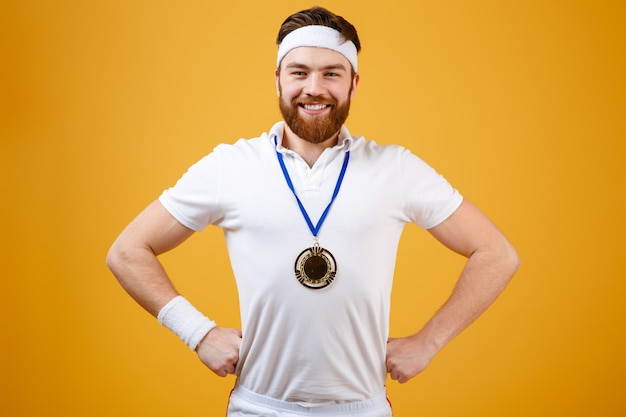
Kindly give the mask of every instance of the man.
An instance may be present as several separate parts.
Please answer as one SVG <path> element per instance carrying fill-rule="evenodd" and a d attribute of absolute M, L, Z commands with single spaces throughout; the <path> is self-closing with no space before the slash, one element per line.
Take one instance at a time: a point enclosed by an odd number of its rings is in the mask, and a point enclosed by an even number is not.
<path fill-rule="evenodd" d="M 237 382 L 229 403 L 229 416 L 314 414 L 321 415 L 388 416 L 392 414 L 384 392 L 387 373 L 402 384 L 423 371 L 438 351 L 480 315 L 496 299 L 518 268 L 519 260 L 513 247 L 491 221 L 421 160 L 400 146 L 380 146 L 359 136 L 351 136 L 344 124 L 359 82 L 357 54 L 361 47 L 355 28 L 344 19 L 320 7 L 298 12 L 285 20 L 279 32 L 276 86 L 284 120 L 257 138 L 219 146 L 187 171 L 174 187 L 167 190 L 126 227 L 112 247 L 106 261 L 118 280 L 136 301 L 182 339 L 216 375 L 236 374 Z M 408 221 L 420 225 L 450 249 L 467 257 L 467 262 L 449 299 L 423 328 L 410 337 L 388 338 L 390 299 L 396 252 L 401 232 Z M 156 257 L 210 224 L 223 227 L 240 298 L 242 330 L 219 327 L 178 294 Z"/>

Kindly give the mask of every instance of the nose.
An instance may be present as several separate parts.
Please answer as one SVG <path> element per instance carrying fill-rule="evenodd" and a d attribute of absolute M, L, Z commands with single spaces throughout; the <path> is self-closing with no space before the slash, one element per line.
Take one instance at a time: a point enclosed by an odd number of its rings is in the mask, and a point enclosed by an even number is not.
<path fill-rule="evenodd" d="M 322 95 L 324 87 L 323 86 L 324 82 L 323 81 L 323 77 L 319 74 L 313 73 L 309 75 L 306 81 L 305 88 L 304 86 L 303 92 L 308 95 L 315 96 Z"/>

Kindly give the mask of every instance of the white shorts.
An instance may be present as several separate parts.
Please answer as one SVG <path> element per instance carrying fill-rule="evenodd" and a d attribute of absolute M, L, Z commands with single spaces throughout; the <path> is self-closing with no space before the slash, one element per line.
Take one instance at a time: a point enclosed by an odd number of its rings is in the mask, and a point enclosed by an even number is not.
<path fill-rule="evenodd" d="M 281 401 L 254 393 L 240 386 L 236 386 L 231 394 L 228 407 L 227 417 L 286 417 L 317 416 L 365 417 L 392 417 L 391 406 L 384 391 L 368 400 L 313 407 L 308 407 L 295 403 Z"/>

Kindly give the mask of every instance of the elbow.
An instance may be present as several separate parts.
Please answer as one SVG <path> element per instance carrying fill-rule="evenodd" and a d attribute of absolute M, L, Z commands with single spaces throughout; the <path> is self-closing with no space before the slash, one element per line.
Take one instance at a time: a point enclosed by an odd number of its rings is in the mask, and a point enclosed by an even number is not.
<path fill-rule="evenodd" d="M 132 283 L 132 274 L 134 259 L 137 256 L 133 254 L 133 250 L 122 243 L 118 241 L 116 241 L 109 250 L 105 258 L 106 265 L 119 284 L 128 291 Z"/>
<path fill-rule="evenodd" d="M 114 246 L 112 246 L 109 250 L 107 254 L 105 259 L 105 263 L 108 269 L 113 270 L 115 266 L 116 262 L 116 254 L 114 250 Z"/>
<path fill-rule="evenodd" d="M 517 251 L 513 245 L 507 242 L 508 244 L 503 256 L 504 263 L 509 271 L 509 276 L 512 278 L 517 272 L 521 267 L 521 259 Z"/>
<path fill-rule="evenodd" d="M 107 254 L 105 259 L 105 263 L 108 269 L 115 274 L 115 270 L 116 271 L 120 262 L 120 257 L 121 259 L 120 253 L 116 244 L 114 243 L 109 250 Z"/>
<path fill-rule="evenodd" d="M 106 256 L 105 263 L 108 268 L 115 276 L 119 280 L 121 272 L 125 265 L 127 265 L 131 257 L 128 249 L 123 246 L 118 239 L 111 247 L 108 252 Z"/>

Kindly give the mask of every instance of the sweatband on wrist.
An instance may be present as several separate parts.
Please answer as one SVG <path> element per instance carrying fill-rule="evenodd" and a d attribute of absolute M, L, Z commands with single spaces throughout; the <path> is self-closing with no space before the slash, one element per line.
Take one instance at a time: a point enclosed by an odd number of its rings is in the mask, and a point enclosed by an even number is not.
<path fill-rule="evenodd" d="M 173 332 L 193 351 L 208 332 L 216 327 L 216 323 L 205 316 L 183 297 L 179 295 L 168 302 L 159 312 L 157 316 L 158 322 Z"/>
<path fill-rule="evenodd" d="M 282 60 L 288 52 L 298 47 L 319 47 L 333 50 L 343 55 L 351 64 L 356 73 L 358 68 L 357 53 L 357 48 L 353 42 L 343 40 L 339 31 L 329 27 L 321 25 L 309 25 L 298 28 L 286 35 L 280 43 L 277 58 L 277 67 L 279 67 Z"/>

